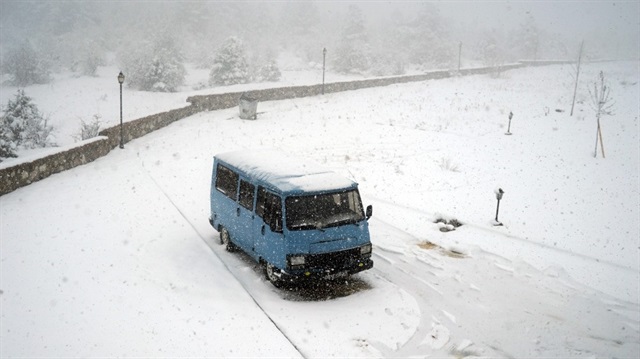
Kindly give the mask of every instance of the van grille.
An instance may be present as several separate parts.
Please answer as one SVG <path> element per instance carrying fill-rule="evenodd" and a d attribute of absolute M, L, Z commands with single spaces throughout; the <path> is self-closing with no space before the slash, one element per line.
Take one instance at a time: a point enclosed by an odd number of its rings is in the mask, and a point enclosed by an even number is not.
<path fill-rule="evenodd" d="M 306 267 L 314 268 L 333 269 L 340 269 L 348 267 L 356 263 L 360 256 L 360 247 L 352 249 L 336 252 L 308 255 L 306 258 Z"/>

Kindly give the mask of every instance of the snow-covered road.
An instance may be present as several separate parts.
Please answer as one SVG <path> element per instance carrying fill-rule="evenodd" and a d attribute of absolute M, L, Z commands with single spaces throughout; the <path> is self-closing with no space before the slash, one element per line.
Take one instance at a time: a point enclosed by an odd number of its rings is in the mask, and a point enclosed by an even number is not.
<path fill-rule="evenodd" d="M 617 178 L 638 168 L 638 154 L 623 151 L 637 141 L 637 122 L 611 121 L 607 127 L 617 142 L 608 148 L 612 157 L 593 166 L 588 149 L 580 152 L 585 121 L 535 115 L 534 96 L 544 105 L 546 90 L 558 75 L 549 69 L 526 69 L 499 80 L 473 76 L 468 83 L 453 79 L 260 104 L 261 117 L 256 121 L 237 120 L 235 109 L 198 114 L 135 141 L 90 164 L 51 177 L 1 197 L 1 357 L 185 357 L 406 357 L 421 356 L 564 357 L 568 356 L 635 357 L 640 353 L 640 311 L 638 303 L 637 267 L 633 267 L 637 230 L 633 211 L 639 200 L 632 187 L 637 177 Z M 375 206 L 371 221 L 375 268 L 355 276 L 345 283 L 327 283 L 320 289 L 279 290 L 266 281 L 259 268 L 244 255 L 225 252 L 207 220 L 212 154 L 236 148 L 276 147 L 318 160 L 335 169 L 353 176 L 360 182 L 364 202 Z M 564 158 L 575 174 L 594 176 L 576 181 L 582 191 L 611 181 L 620 185 L 581 199 L 583 206 L 569 208 L 576 189 L 532 196 L 530 187 L 562 188 L 568 175 L 556 166 Z M 504 90 L 511 104 L 532 113 L 533 120 L 519 123 L 518 132 L 505 144 L 504 128 L 495 119 L 506 106 L 485 101 L 484 92 Z M 505 227 L 490 227 L 495 204 L 491 190 L 506 182 L 502 217 Z M 622 220 L 613 233 L 573 232 L 587 220 L 592 230 L 618 215 Z M 510 171 L 487 169 L 486 158 L 514 146 L 519 150 L 501 159 Z M 466 223 L 450 233 L 439 232 L 435 218 L 454 216 Z M 534 142 L 546 160 L 531 162 L 534 154 L 521 152 Z M 541 211 L 551 198 L 558 218 L 554 223 Z M 593 255 L 600 244 L 594 236 L 607 237 L 601 261 Z M 619 106 L 632 109 L 635 101 L 621 96 Z M 475 99 L 456 99 L 455 91 L 472 93 Z M 546 83 L 543 90 L 530 84 L 531 77 Z M 604 212 L 603 219 L 588 216 L 596 207 Z M 608 196 L 618 199 L 610 208 L 602 199 Z M 564 145 L 557 140 L 561 133 L 572 139 Z M 512 204 L 516 197 L 525 202 L 521 209 Z M 593 175 L 594 166 L 609 170 Z M 549 149 L 540 143 L 551 135 Z M 627 212 L 607 213 L 621 207 Z M 632 252 L 615 252 L 620 246 Z"/>

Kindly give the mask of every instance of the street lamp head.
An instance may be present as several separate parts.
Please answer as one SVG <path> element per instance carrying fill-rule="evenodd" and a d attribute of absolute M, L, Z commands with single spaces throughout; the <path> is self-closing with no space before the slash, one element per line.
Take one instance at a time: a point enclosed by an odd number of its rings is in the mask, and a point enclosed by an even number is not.
<path fill-rule="evenodd" d="M 117 78 L 118 78 L 118 82 L 122 85 L 125 79 L 124 73 L 120 72 Z"/>
<path fill-rule="evenodd" d="M 497 200 L 501 200 L 503 196 L 504 192 L 501 188 L 499 188 L 495 190 L 495 192 Z"/>
<path fill-rule="evenodd" d="M 326 55 L 327 51 L 327 49 L 325 48 L 323 48 L 323 55 Z"/>

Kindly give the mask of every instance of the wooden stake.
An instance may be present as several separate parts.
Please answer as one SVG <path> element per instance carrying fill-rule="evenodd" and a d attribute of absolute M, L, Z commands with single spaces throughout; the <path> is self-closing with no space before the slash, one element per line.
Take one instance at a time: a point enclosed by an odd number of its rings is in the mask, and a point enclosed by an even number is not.
<path fill-rule="evenodd" d="M 602 133 L 600 125 L 598 125 L 598 132 L 600 141 L 600 145 L 603 158 L 605 158 L 604 146 L 603 145 Z"/>

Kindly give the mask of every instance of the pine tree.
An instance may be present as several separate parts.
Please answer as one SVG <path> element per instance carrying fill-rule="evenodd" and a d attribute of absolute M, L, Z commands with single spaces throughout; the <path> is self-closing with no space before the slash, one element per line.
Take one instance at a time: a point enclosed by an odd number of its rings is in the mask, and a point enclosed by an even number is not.
<path fill-rule="evenodd" d="M 213 67 L 210 72 L 209 81 L 209 85 L 229 85 L 245 83 L 249 80 L 249 74 L 247 61 L 243 44 L 241 40 L 235 37 L 229 37 L 218 51 L 215 57 Z"/>
<path fill-rule="evenodd" d="M 402 43 L 408 48 L 410 61 L 415 64 L 433 67 L 444 67 L 451 64 L 455 57 L 452 51 L 451 42 L 448 38 L 448 34 L 438 10 L 433 4 L 426 3 L 420 5 L 420 9 L 416 12 L 416 16 L 409 22 L 404 35 L 405 40 Z"/>
<path fill-rule="evenodd" d="M 532 15 L 529 15 L 521 25 L 519 29 L 513 32 L 510 41 L 511 45 L 510 46 L 512 52 L 515 52 L 515 57 L 519 59 L 534 60 L 534 61 L 538 59 L 539 47 L 539 30 Z"/>
<path fill-rule="evenodd" d="M 337 49 L 333 65 L 335 70 L 342 73 L 360 73 L 365 72 L 370 68 L 371 58 L 371 52 L 365 28 L 363 15 L 361 9 L 355 5 L 350 5 L 348 10 L 345 29 L 343 29 L 342 38 Z"/>
<path fill-rule="evenodd" d="M 16 147 L 15 142 L 12 141 L 9 130 L 4 126 L 0 126 L 0 162 L 2 162 L 2 158 L 8 158 L 17 157 L 16 152 Z"/>
<path fill-rule="evenodd" d="M 186 70 L 183 64 L 183 58 L 171 36 L 165 33 L 157 36 L 150 43 L 125 52 L 121 55 L 124 71 L 127 75 L 127 82 L 129 86 L 145 91 L 168 92 L 175 92 L 179 86 L 183 84 L 186 74 Z"/>
<path fill-rule="evenodd" d="M 279 24 L 279 38 L 283 39 L 282 46 L 288 49 L 299 56 L 306 61 L 317 61 L 318 57 L 320 53 L 318 43 L 325 43 L 327 36 L 321 29 L 321 18 L 317 5 L 311 1 L 289 1 L 284 3 Z"/>
<path fill-rule="evenodd" d="M 45 58 L 34 49 L 30 42 L 26 41 L 19 46 L 9 50 L 2 70 L 13 78 L 9 81 L 13 86 L 23 87 L 34 84 L 42 84 L 50 82 L 50 76 L 49 65 Z"/>
<path fill-rule="evenodd" d="M 53 129 L 48 123 L 48 119 L 42 115 L 30 97 L 26 96 L 23 90 L 18 90 L 14 100 L 9 100 L 4 111 L 1 124 L 2 130 L 2 134 L 3 148 L 16 149 L 21 146 L 25 148 L 32 148 L 52 146 L 54 145 L 51 138 Z"/>
<path fill-rule="evenodd" d="M 485 66 L 495 68 L 495 71 L 490 75 L 493 77 L 499 77 L 502 71 L 502 68 L 505 62 L 505 52 L 501 44 L 500 34 L 495 31 L 487 32 L 483 40 L 479 45 L 479 51 Z"/>

